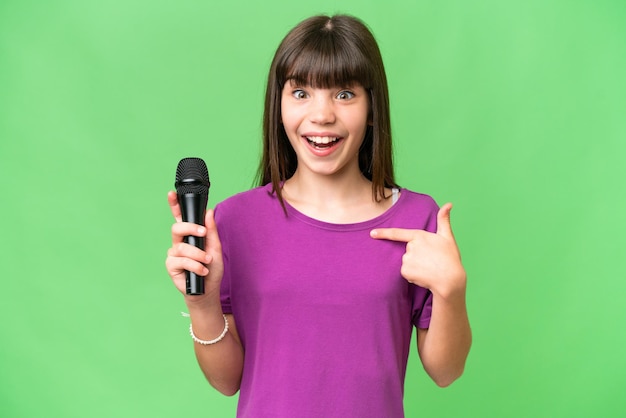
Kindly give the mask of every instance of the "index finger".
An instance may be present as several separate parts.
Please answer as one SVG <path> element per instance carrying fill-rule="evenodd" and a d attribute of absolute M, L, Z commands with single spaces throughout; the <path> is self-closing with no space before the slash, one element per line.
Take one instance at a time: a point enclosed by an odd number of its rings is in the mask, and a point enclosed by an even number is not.
<path fill-rule="evenodd" d="M 182 216 L 180 208 L 178 201 L 176 192 L 172 191 L 169 191 L 167 196 L 169 205 L 172 213 L 174 217 L 177 222 L 182 222 Z"/>
<path fill-rule="evenodd" d="M 394 241 L 403 242 L 407 243 L 412 240 L 418 235 L 418 231 L 409 229 L 397 228 L 378 228 L 370 231 L 370 236 L 375 239 L 384 239 Z"/>

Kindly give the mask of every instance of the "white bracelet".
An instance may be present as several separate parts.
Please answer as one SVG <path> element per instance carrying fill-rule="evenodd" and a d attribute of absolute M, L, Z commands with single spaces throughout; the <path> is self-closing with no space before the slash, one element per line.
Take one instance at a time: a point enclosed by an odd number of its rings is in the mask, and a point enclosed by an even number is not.
<path fill-rule="evenodd" d="M 189 330 L 192 338 L 196 343 L 203 345 L 211 345 L 220 342 L 225 336 L 228 331 L 229 327 L 228 321 L 225 315 L 223 315 L 225 326 L 221 334 L 216 338 L 212 340 L 202 340 L 196 337 L 196 336 L 193 331 L 192 324 L 190 324 Z"/>

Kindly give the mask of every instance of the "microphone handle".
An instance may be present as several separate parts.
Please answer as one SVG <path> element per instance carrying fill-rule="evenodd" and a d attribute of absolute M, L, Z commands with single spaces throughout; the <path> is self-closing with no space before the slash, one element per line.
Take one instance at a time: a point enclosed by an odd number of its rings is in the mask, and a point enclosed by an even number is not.
<path fill-rule="evenodd" d="M 204 276 L 200 276 L 193 272 L 186 271 L 186 294 L 191 295 L 199 295 L 204 294 Z M 190 236 L 186 236 L 183 240 L 187 243 L 204 250 L 204 245 L 205 241 L 203 237 Z"/>
<path fill-rule="evenodd" d="M 207 197 L 193 193 L 188 193 L 183 195 L 178 196 L 182 217 L 184 222 L 191 222 L 200 225 L 204 225 L 204 219 L 206 211 Z M 199 295 L 204 294 L 204 276 L 200 276 L 193 272 L 186 271 L 186 294 L 191 295 Z M 184 236 L 184 242 L 203 250 L 205 249 L 205 238 L 194 236 Z"/>

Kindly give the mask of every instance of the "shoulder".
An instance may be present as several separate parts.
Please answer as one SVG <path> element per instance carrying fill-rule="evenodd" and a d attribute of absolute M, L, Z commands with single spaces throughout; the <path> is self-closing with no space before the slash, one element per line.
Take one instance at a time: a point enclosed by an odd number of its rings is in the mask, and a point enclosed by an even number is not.
<path fill-rule="evenodd" d="M 277 197 L 272 191 L 271 183 L 269 184 L 238 193 L 218 203 L 215 207 L 215 211 L 216 221 L 227 219 L 244 219 L 250 216 L 260 219 L 263 215 L 268 215 L 268 212 L 275 212 L 276 206 L 280 207 Z"/>
<path fill-rule="evenodd" d="M 408 189 L 402 188 L 400 191 L 400 197 L 397 203 L 393 207 L 393 226 L 398 227 L 414 229 L 423 229 L 429 231 L 435 230 L 437 215 L 439 207 L 435 200 L 430 195 L 413 191 Z"/>
<path fill-rule="evenodd" d="M 401 188 L 400 191 L 402 199 L 403 204 L 412 208 L 424 211 L 433 211 L 438 212 L 439 207 L 435 200 L 430 195 L 413 191 L 405 188 Z"/>
<path fill-rule="evenodd" d="M 223 248 L 226 252 L 230 245 L 237 244 L 239 249 L 243 241 L 250 245 L 262 246 L 266 236 L 275 235 L 283 230 L 285 215 L 276 194 L 272 192 L 272 186 L 268 185 L 254 188 L 247 191 L 238 193 L 222 201 L 215 206 L 215 220 Z"/>
<path fill-rule="evenodd" d="M 264 186 L 260 186 L 246 191 L 240 192 L 234 195 L 227 198 L 216 205 L 216 208 L 225 208 L 250 203 L 261 202 L 268 199 L 268 198 L 272 198 L 273 194 L 271 190 L 271 185 L 266 185 Z"/>

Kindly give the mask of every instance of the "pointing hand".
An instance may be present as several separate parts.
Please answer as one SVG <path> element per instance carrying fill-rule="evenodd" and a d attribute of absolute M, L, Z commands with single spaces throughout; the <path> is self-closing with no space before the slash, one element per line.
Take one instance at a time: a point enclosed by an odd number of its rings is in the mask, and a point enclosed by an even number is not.
<path fill-rule="evenodd" d="M 419 230 L 396 228 L 381 228 L 372 230 L 370 234 L 373 239 L 382 239 L 406 243 L 406 251 L 402 259 L 401 273 L 404 278 L 412 283 L 428 289 L 442 296 L 446 297 L 460 290 L 464 291 L 466 278 L 465 271 L 462 265 L 459 251 L 451 228 L 450 215 L 452 204 L 448 203 L 440 208 L 437 217 L 437 229 L 436 233 Z"/>

